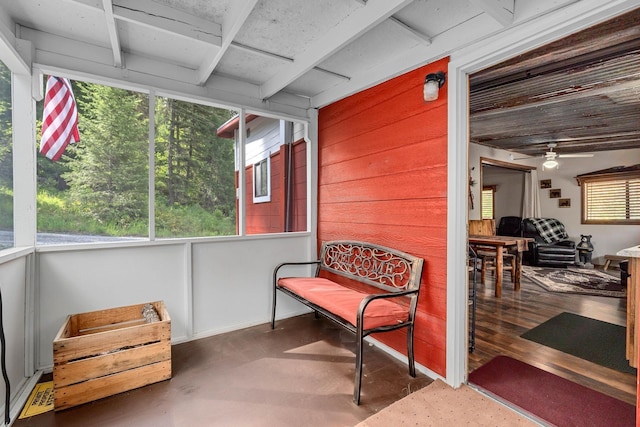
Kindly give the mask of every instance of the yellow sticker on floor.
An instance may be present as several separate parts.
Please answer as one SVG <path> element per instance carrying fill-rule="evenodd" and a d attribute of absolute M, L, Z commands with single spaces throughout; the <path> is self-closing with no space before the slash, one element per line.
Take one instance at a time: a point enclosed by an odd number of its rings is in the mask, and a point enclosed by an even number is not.
<path fill-rule="evenodd" d="M 30 395 L 28 400 L 18 419 L 21 419 L 41 414 L 54 409 L 54 404 L 53 381 L 50 382 L 38 383 Z"/>

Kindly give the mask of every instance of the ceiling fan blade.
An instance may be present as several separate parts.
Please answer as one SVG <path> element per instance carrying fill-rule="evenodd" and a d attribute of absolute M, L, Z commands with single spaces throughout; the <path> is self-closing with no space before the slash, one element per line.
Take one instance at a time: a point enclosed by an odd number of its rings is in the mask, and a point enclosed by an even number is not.
<path fill-rule="evenodd" d="M 594 154 L 592 153 L 588 153 L 583 154 L 560 154 L 556 157 L 563 158 L 585 158 L 594 157 Z"/>

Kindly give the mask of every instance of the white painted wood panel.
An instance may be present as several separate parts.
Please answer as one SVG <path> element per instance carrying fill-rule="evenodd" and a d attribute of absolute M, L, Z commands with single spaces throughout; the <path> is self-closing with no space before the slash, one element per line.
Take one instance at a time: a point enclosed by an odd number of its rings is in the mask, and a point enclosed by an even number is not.
<path fill-rule="evenodd" d="M 47 369 L 52 366 L 52 341 L 67 315 L 77 313 L 159 300 L 164 300 L 172 320 L 172 343 L 180 342 L 267 322 L 270 318 L 271 280 L 273 269 L 279 262 L 315 259 L 315 253 L 308 233 L 291 233 L 284 235 L 252 238 L 188 239 L 171 242 L 132 244 L 125 247 L 102 247 L 94 249 L 44 249 L 39 252 L 39 300 L 36 307 L 39 312 L 40 347 L 37 362 L 38 368 Z M 286 317 L 307 311 L 299 304 L 281 297 L 279 301 L 279 317 Z"/>
<path fill-rule="evenodd" d="M 25 340 L 31 336 L 31 331 L 27 332 L 25 325 L 25 309 L 26 305 L 25 294 L 27 255 L 7 261 L 0 264 L 0 290 L 2 294 L 2 317 L 4 328 L 6 347 L 6 363 L 7 371 L 12 388 L 11 389 L 12 398 L 18 395 L 28 380 L 25 373 L 28 369 L 25 364 L 30 359 L 25 353 Z M 0 405 L 3 421 L 4 417 L 5 388 L 4 382 L 0 380 Z"/>

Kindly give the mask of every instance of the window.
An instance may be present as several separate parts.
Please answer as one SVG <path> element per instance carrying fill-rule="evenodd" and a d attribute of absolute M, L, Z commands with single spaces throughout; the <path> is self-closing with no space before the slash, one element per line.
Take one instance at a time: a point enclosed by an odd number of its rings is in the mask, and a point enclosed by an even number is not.
<path fill-rule="evenodd" d="M 481 219 L 494 219 L 494 208 L 495 194 L 496 186 L 485 186 L 482 191 L 481 198 L 482 196 L 481 205 Z"/>
<path fill-rule="evenodd" d="M 238 111 L 164 97 L 79 81 L 71 81 L 78 108 L 79 142 L 68 146 L 60 159 L 54 162 L 38 153 L 37 237 L 38 245 L 168 238 L 238 235 L 240 223 L 238 207 L 244 204 L 245 234 L 256 234 L 306 230 L 307 186 L 305 124 L 251 114 L 246 115 L 246 138 L 239 138 Z M 5 213 L 3 170 L 0 171 L 0 222 L 13 218 Z M 244 142 L 245 164 L 239 165 L 240 141 Z M 5 158 L 4 140 L 0 140 L 0 168 Z M 149 118 L 153 117 L 153 140 L 149 131 Z M 41 132 L 41 112 L 35 127 Z M 238 191 L 241 181 L 245 191 Z M 248 200 L 239 200 L 240 193 Z M 4 124 L 0 129 L 11 129 Z M 8 228 L 2 223 L 0 230 Z"/>
<path fill-rule="evenodd" d="M 235 149 L 233 141 L 216 136 L 216 128 L 237 113 L 230 110 L 159 97 L 151 104 L 148 95 L 102 85 L 73 81 L 72 85 L 78 105 L 80 142 L 69 146 L 59 161 L 53 162 L 38 153 L 38 244 L 79 243 L 93 241 L 117 241 L 141 238 L 166 238 L 229 235 L 236 235 Z M 149 170 L 149 106 L 154 105 L 155 129 L 153 171 Z M 153 210 L 149 210 L 149 176 L 153 178 Z M 149 231 L 150 215 L 154 215 L 154 229 Z"/>
<path fill-rule="evenodd" d="M 80 142 L 69 145 L 59 161 L 51 161 L 38 152 L 37 232 L 38 244 L 81 243 L 85 242 L 129 240 L 148 236 L 148 95 L 107 86 L 77 81 L 72 81 L 72 86 L 77 104 Z M 42 126 L 38 122 L 37 128 L 40 133 Z"/>
<path fill-rule="evenodd" d="M 0 249 L 14 247 L 13 226 L 13 168 L 12 121 L 11 76 L 11 72 L 0 60 Z"/>
<path fill-rule="evenodd" d="M 640 224 L 640 170 L 637 166 L 629 168 L 616 168 L 622 171 L 613 173 L 604 171 L 597 173 L 582 175 L 577 178 L 582 188 L 582 224 Z"/>
<path fill-rule="evenodd" d="M 269 158 L 268 156 L 253 166 L 254 171 L 253 175 L 254 185 L 253 184 L 254 192 L 254 203 L 266 202 L 270 201 L 270 176 L 269 167 L 270 165 Z"/>
<path fill-rule="evenodd" d="M 235 153 L 234 140 L 218 136 L 216 130 L 237 113 L 231 110 L 168 98 L 156 97 L 155 108 L 155 233 L 158 238 L 192 237 L 205 236 L 236 235 Z"/>

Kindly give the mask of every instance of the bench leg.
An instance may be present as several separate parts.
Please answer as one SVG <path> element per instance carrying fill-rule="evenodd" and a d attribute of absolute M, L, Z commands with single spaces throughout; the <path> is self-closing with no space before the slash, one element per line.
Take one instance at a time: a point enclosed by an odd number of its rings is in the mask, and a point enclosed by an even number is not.
<path fill-rule="evenodd" d="M 414 348 L 414 342 L 413 338 L 414 334 L 414 328 L 413 324 L 408 326 L 407 334 L 408 360 L 409 369 L 409 373 L 411 377 L 416 377 L 415 369 Z"/>
<path fill-rule="evenodd" d="M 357 340 L 356 359 L 355 374 L 354 387 L 353 402 L 357 405 L 359 405 L 360 401 L 361 384 L 362 376 L 362 367 L 363 357 L 362 353 L 363 349 L 363 335 L 360 329 L 357 332 Z"/>
<path fill-rule="evenodd" d="M 272 307 L 271 322 L 271 328 L 272 330 L 275 329 L 275 324 L 276 304 L 276 294 L 277 292 L 274 286 L 273 297 Z"/>

